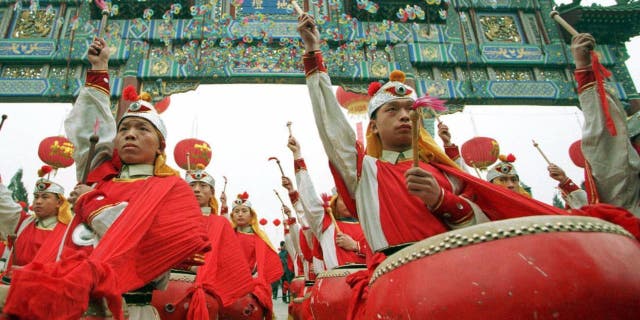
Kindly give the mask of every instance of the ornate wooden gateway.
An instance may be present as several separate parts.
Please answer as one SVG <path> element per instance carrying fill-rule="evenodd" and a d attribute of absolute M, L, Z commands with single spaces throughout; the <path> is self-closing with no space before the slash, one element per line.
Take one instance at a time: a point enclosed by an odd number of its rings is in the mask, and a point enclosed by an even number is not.
<path fill-rule="evenodd" d="M 128 0 L 116 1 L 58 0 L 46 1 L 0 0 L 0 101 L 25 102 L 70 102 L 77 94 L 87 67 L 86 49 L 102 23 L 100 5 L 105 4 L 110 10 L 105 35 L 112 51 L 110 66 L 112 94 L 115 102 L 126 84 L 140 85 L 159 99 L 166 95 L 195 89 L 201 84 L 232 83 L 304 83 L 304 77 L 300 58 L 302 47 L 296 31 L 296 19 L 289 0 L 204 0 L 160 1 Z M 419 94 L 428 93 L 446 100 L 456 109 L 465 104 L 513 104 L 576 105 L 577 98 L 567 37 L 548 16 L 555 5 L 551 0 L 299 0 L 300 5 L 320 21 L 329 71 L 335 83 L 355 91 L 364 90 L 370 81 L 387 78 L 391 70 L 401 69 L 414 80 Z M 624 42 L 640 31 L 640 3 L 627 0 L 610 7 L 582 7 L 579 0 L 556 9 L 581 31 L 593 33 L 597 38 L 601 62 L 614 73 L 610 86 L 625 100 L 637 92 L 624 63 L 628 58 Z"/>

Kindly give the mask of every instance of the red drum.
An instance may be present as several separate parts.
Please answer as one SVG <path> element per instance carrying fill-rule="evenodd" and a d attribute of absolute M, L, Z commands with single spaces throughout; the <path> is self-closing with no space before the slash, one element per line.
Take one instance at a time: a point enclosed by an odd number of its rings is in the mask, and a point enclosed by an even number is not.
<path fill-rule="evenodd" d="M 219 320 L 235 320 L 239 319 L 248 320 L 262 320 L 264 316 L 264 309 L 255 297 L 251 294 L 247 294 L 247 295 L 237 300 L 230 306 L 222 309 Z"/>
<path fill-rule="evenodd" d="M 289 289 L 291 294 L 291 299 L 296 299 L 294 298 L 300 297 L 304 294 L 305 286 L 305 277 L 303 276 L 299 276 L 292 279 Z"/>
<path fill-rule="evenodd" d="M 194 286 L 195 274 L 187 271 L 176 270 L 172 270 L 170 274 L 168 286 L 165 290 L 154 290 L 151 303 L 157 310 L 163 320 L 181 320 L 186 319 L 191 296 L 186 293 Z M 207 308 L 209 312 L 209 319 L 217 319 L 220 308 L 220 304 L 217 299 L 207 294 L 206 297 Z"/>
<path fill-rule="evenodd" d="M 345 319 L 348 310 L 352 292 L 351 288 L 346 281 L 346 277 L 356 272 L 367 269 L 365 265 L 353 264 L 338 267 L 332 270 L 320 273 L 317 277 L 314 285 L 311 291 L 310 306 L 313 314 L 316 319 Z"/>
<path fill-rule="evenodd" d="M 288 308 L 288 312 L 291 319 L 296 320 L 302 320 L 313 319 L 310 308 L 310 300 L 311 290 L 314 285 L 315 281 L 305 281 L 302 290 L 297 297 L 293 298 L 289 304 Z M 293 284 L 296 282 L 292 282 L 292 286 Z"/>
<path fill-rule="evenodd" d="M 640 244 L 623 228 L 596 218 L 565 216 L 534 216 L 486 223 L 452 231 L 423 240 L 388 257 L 375 271 L 371 279 L 364 319 L 447 319 L 640 319 Z"/>

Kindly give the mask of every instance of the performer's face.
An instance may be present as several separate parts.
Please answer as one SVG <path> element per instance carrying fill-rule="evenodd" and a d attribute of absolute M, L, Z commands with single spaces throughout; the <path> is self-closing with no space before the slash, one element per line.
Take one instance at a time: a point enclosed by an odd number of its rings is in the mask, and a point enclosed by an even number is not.
<path fill-rule="evenodd" d="M 373 132 L 378 135 L 381 141 L 383 150 L 402 152 L 410 148 L 412 141 L 411 133 L 412 126 L 409 115 L 413 105 L 413 100 L 409 99 L 401 99 L 391 101 L 386 103 L 377 110 L 374 119 L 371 120 L 370 125 Z"/>
<path fill-rule="evenodd" d="M 134 117 L 128 117 L 120 122 L 115 140 L 115 146 L 123 163 L 130 164 L 154 164 L 156 156 L 160 153 L 160 140 L 154 126 L 148 121 L 142 118 Z"/>
<path fill-rule="evenodd" d="M 214 191 L 212 187 L 208 184 L 200 181 L 195 181 L 190 183 L 190 185 L 201 208 L 202 207 L 208 207 L 211 197 L 213 197 Z"/>
<path fill-rule="evenodd" d="M 58 196 L 57 194 L 46 192 L 38 192 L 34 194 L 33 210 L 36 215 L 39 219 L 43 219 L 49 217 L 57 215 L 58 209 L 62 204 L 62 200 Z"/>
<path fill-rule="evenodd" d="M 504 175 L 494 178 L 491 182 L 494 184 L 499 185 L 505 187 L 510 190 L 516 192 L 518 191 L 519 180 L 518 176 L 514 175 Z"/>
<path fill-rule="evenodd" d="M 337 216 L 342 217 L 352 217 L 352 215 L 347 208 L 341 196 L 338 196 L 336 199 L 336 211 Z"/>
<path fill-rule="evenodd" d="M 232 218 L 236 225 L 240 227 L 248 226 L 250 224 L 251 218 L 251 212 L 249 207 L 242 205 L 233 208 L 232 213 Z"/>

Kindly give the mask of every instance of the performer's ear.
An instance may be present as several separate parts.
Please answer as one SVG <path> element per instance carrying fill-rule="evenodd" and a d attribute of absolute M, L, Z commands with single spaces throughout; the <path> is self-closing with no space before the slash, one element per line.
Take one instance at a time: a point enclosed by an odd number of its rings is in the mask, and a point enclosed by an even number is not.
<path fill-rule="evenodd" d="M 374 134 L 378 134 L 378 131 L 376 121 L 375 119 L 371 119 L 369 125 L 370 129 Z"/>

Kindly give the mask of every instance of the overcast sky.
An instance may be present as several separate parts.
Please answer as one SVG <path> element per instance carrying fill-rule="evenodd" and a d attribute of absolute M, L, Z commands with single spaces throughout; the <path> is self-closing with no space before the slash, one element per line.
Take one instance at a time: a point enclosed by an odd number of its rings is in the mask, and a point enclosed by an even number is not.
<path fill-rule="evenodd" d="M 173 166 L 173 147 L 180 140 L 194 137 L 207 141 L 213 149 L 213 160 L 207 169 L 216 179 L 216 195 L 223 189 L 223 175 L 228 178 L 227 194 L 231 202 L 237 193 L 247 191 L 258 214 L 270 221 L 266 230 L 274 242 L 282 240 L 282 227 L 277 228 L 270 222 L 277 218 L 282 219 L 279 202 L 272 189 L 277 190 L 289 205 L 285 190 L 280 185 L 280 173 L 275 163 L 267 158 L 274 156 L 280 159 L 286 174 L 293 178 L 292 155 L 286 147 L 288 132 L 286 126 L 287 121 L 293 121 L 293 132 L 300 142 L 311 175 L 319 192 L 329 192 L 333 185 L 312 115 L 306 86 L 296 85 L 208 85 L 191 92 L 172 96 L 171 106 L 162 116 L 168 128 L 167 151 L 169 161 Z M 533 188 L 533 197 L 550 204 L 555 192 L 555 182 L 548 177 L 545 162 L 531 144 L 531 139 L 535 139 L 551 160 L 565 169 L 570 177 L 580 183 L 583 179 L 582 170 L 574 166 L 568 156 L 568 145 L 580 138 L 581 114 L 576 107 L 512 107 L 468 106 L 463 113 L 441 117 L 451 129 L 454 142 L 459 145 L 476 135 L 492 137 L 500 143 L 502 153 L 514 153 L 517 158 L 515 164 L 523 181 Z M 5 185 L 19 168 L 25 169 L 24 182 L 28 191 L 32 193 L 37 170 L 42 164 L 37 155 L 38 144 L 44 137 L 62 134 L 62 123 L 66 114 L 71 108 L 70 104 L 0 104 L 0 113 L 9 116 L 0 134 L 0 145 L 4 149 L 0 161 L 0 174 Z M 636 87 L 640 87 L 640 38 L 634 38 L 627 46 L 631 57 L 627 64 L 632 74 Z M 69 192 L 75 184 L 75 168 L 60 169 L 55 179 Z M 615 1 L 597 1 L 602 4 L 609 4 Z"/>

